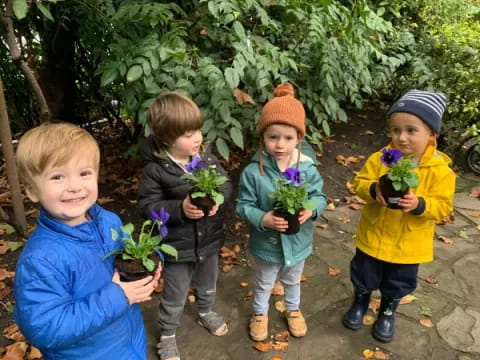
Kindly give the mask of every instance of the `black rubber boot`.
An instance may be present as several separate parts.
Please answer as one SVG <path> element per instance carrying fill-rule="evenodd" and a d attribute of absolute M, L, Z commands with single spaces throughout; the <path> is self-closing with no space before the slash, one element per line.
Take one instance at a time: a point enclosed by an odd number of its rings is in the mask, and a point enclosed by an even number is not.
<path fill-rule="evenodd" d="M 363 317 L 368 309 L 369 301 L 370 301 L 371 291 L 363 288 L 355 288 L 354 293 L 354 301 L 352 305 L 348 311 L 344 315 L 342 321 L 344 326 L 350 329 L 355 330 L 359 329 L 362 325 L 363 321 Z"/>
<path fill-rule="evenodd" d="M 372 331 L 372 335 L 378 340 L 385 342 L 389 342 L 393 340 L 394 334 L 395 313 L 400 300 L 401 299 L 394 299 L 382 296 L 379 313 L 377 320 L 374 325 Z"/>

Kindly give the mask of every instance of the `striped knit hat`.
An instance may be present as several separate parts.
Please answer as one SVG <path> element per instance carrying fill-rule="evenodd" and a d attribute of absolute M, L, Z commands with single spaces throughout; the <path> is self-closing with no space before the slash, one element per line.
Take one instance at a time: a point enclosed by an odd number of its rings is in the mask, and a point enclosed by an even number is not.
<path fill-rule="evenodd" d="M 410 90 L 403 96 L 393 104 L 388 113 L 389 117 L 392 113 L 401 112 L 409 113 L 418 117 L 432 129 L 435 133 L 439 134 L 442 123 L 442 117 L 446 107 L 446 97 L 443 93 L 439 93 L 417 90 Z"/>

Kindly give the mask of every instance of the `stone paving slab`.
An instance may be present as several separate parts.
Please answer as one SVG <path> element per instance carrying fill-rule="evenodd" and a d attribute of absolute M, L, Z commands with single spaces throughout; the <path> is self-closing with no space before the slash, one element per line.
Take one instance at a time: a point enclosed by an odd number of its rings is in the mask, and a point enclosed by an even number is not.
<path fill-rule="evenodd" d="M 351 303 L 352 289 L 349 277 L 349 264 L 354 252 L 353 237 L 361 213 L 343 206 L 331 211 L 325 211 L 316 223 L 313 255 L 307 260 L 304 272 L 307 278 L 302 284 L 302 308 L 308 324 L 308 335 L 301 339 L 290 338 L 287 352 L 270 351 L 262 354 L 252 347 L 256 344 L 248 337 L 248 323 L 251 312 L 251 300 L 243 299 L 253 285 L 255 270 L 250 256 L 242 251 L 244 262 L 227 273 L 220 272 L 215 310 L 224 316 L 229 325 L 229 333 L 223 337 L 214 337 L 196 323 L 196 312 L 194 304 L 187 303 L 177 335 L 177 340 L 182 360 L 217 360 L 270 359 L 275 355 L 285 360 L 308 360 L 312 359 L 341 360 L 360 360 L 364 349 L 380 350 L 387 354 L 391 360 L 480 360 L 480 233 L 476 228 L 477 222 L 470 219 L 468 212 L 480 211 L 480 200 L 468 196 L 468 192 L 479 185 L 479 177 L 461 176 L 457 182 L 456 206 L 455 223 L 437 227 L 435 244 L 436 261 L 420 265 L 418 288 L 413 294 L 417 299 L 410 304 L 400 305 L 398 310 L 395 340 L 387 344 L 376 341 L 371 335 L 371 325 L 356 331 L 347 330 L 341 323 L 341 317 Z M 158 294 L 151 302 L 142 305 L 149 341 L 149 360 L 156 359 L 155 347 L 159 334 L 156 318 L 158 302 Z M 269 317 L 269 335 L 288 329 L 283 315 L 275 309 L 275 302 L 281 300 L 281 296 L 271 296 Z M 421 325 L 418 320 L 430 316 L 434 327 L 428 328 Z M 437 239 L 439 235 L 448 236 L 453 240 L 453 244 L 446 244 Z M 340 269 L 338 276 L 329 276 L 328 267 Z M 242 288 L 239 284 L 244 281 L 249 283 L 248 288 Z M 436 284 L 427 283 L 428 278 L 436 280 Z"/>

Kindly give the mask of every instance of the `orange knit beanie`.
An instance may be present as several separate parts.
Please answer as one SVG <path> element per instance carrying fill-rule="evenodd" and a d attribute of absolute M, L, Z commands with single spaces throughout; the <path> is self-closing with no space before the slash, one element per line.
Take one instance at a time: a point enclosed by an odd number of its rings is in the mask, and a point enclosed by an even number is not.
<path fill-rule="evenodd" d="M 301 102 L 294 98 L 294 87 L 289 83 L 282 83 L 273 91 L 274 98 L 267 102 L 264 106 L 262 110 L 259 124 L 256 132 L 262 137 L 265 130 L 269 125 L 276 124 L 283 124 L 292 126 L 296 128 L 302 137 L 304 136 L 306 131 L 305 124 L 305 111 Z"/>

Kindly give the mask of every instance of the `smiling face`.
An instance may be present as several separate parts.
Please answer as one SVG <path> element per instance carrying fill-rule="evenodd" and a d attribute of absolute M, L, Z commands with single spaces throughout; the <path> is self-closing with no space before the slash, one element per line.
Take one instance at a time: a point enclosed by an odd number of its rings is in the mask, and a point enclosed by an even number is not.
<path fill-rule="evenodd" d="M 94 155 L 88 151 L 79 151 L 65 163 L 56 165 L 49 164 L 42 173 L 33 177 L 34 185 L 26 190 L 29 198 L 34 202 L 39 202 L 52 217 L 70 226 L 75 226 L 87 221 L 87 210 L 96 202 L 98 195 L 98 187 L 97 183 L 98 175 L 98 163 Z"/>
<path fill-rule="evenodd" d="M 435 133 L 418 117 L 409 113 L 398 112 L 391 114 L 388 124 L 388 133 L 395 148 L 401 150 L 404 155 L 408 155 L 412 154 L 417 161 L 421 158 L 429 142 L 435 140 Z"/>
<path fill-rule="evenodd" d="M 279 164 L 286 162 L 287 166 L 291 159 L 292 154 L 299 142 L 299 136 L 296 128 L 288 125 L 278 124 L 275 124 L 268 126 L 263 135 L 263 140 L 266 152 L 275 158 Z"/>

